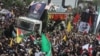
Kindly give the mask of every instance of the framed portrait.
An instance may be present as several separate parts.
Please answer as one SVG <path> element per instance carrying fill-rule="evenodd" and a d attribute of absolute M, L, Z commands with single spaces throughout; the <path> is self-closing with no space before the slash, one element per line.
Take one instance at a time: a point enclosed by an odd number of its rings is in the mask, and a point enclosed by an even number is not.
<path fill-rule="evenodd" d="M 34 19 L 40 19 L 41 15 L 42 15 L 46 5 L 45 3 L 34 3 L 31 7 L 30 5 L 28 17 L 30 17 Z"/>

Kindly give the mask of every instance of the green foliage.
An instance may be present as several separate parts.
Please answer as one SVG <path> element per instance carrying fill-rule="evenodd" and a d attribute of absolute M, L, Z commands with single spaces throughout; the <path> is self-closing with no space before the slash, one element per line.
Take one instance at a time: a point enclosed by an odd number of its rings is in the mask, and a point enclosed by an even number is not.
<path fill-rule="evenodd" d="M 26 4 L 26 6 L 27 6 L 34 0 L 24 0 Z"/>
<path fill-rule="evenodd" d="M 24 7 L 24 2 L 19 0 L 16 0 L 15 3 L 16 6 L 19 7 Z"/>
<path fill-rule="evenodd" d="M 2 0 L 3 3 L 5 8 L 9 8 L 8 7 L 13 5 L 13 1 L 15 0 Z"/>
<path fill-rule="evenodd" d="M 3 3 L 5 8 L 13 7 L 14 5 L 18 7 L 22 7 L 21 8 L 29 5 L 33 0 L 2 0 Z"/>

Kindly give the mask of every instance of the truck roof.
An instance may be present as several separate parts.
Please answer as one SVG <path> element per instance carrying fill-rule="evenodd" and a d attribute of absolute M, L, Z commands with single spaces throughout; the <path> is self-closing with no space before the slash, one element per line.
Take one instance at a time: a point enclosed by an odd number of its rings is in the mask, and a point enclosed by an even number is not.
<path fill-rule="evenodd" d="M 32 21 L 30 22 L 38 23 L 42 23 L 42 21 L 31 18 L 22 16 L 18 17 L 23 20 Z"/>

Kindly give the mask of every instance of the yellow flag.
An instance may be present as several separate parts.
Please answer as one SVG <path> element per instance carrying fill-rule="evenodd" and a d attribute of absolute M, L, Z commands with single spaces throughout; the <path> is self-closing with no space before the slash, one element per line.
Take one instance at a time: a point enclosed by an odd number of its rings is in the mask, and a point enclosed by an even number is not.
<path fill-rule="evenodd" d="M 9 46 L 12 47 L 13 43 L 13 39 L 11 39 L 10 42 Z"/>
<path fill-rule="evenodd" d="M 17 43 L 19 43 L 23 40 L 22 39 L 21 37 L 17 37 L 17 41 L 16 39 Z"/>
<path fill-rule="evenodd" d="M 64 35 L 63 40 L 66 41 L 67 39 L 66 35 Z"/>
<path fill-rule="evenodd" d="M 67 27 L 67 32 L 70 32 L 72 27 L 71 24 L 71 22 L 69 20 Z"/>

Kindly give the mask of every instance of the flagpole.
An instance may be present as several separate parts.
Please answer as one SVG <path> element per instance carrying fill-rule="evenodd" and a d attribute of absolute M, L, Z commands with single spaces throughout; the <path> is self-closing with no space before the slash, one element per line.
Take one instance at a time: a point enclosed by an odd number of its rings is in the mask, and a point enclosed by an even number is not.
<path fill-rule="evenodd" d="M 99 4 L 100 0 L 96 0 L 97 5 L 97 9 L 96 18 L 95 17 L 96 21 L 95 24 L 94 28 L 95 26 L 94 30 L 94 34 L 96 34 L 98 30 L 98 26 L 100 22 L 100 2 Z"/>
<path fill-rule="evenodd" d="M 94 34 L 98 33 L 97 32 L 98 27 L 100 20 L 99 21 L 100 15 L 99 15 L 97 16 L 96 17 L 97 21 L 96 19 L 96 24 L 94 25 L 96 25 L 94 29 Z"/>

